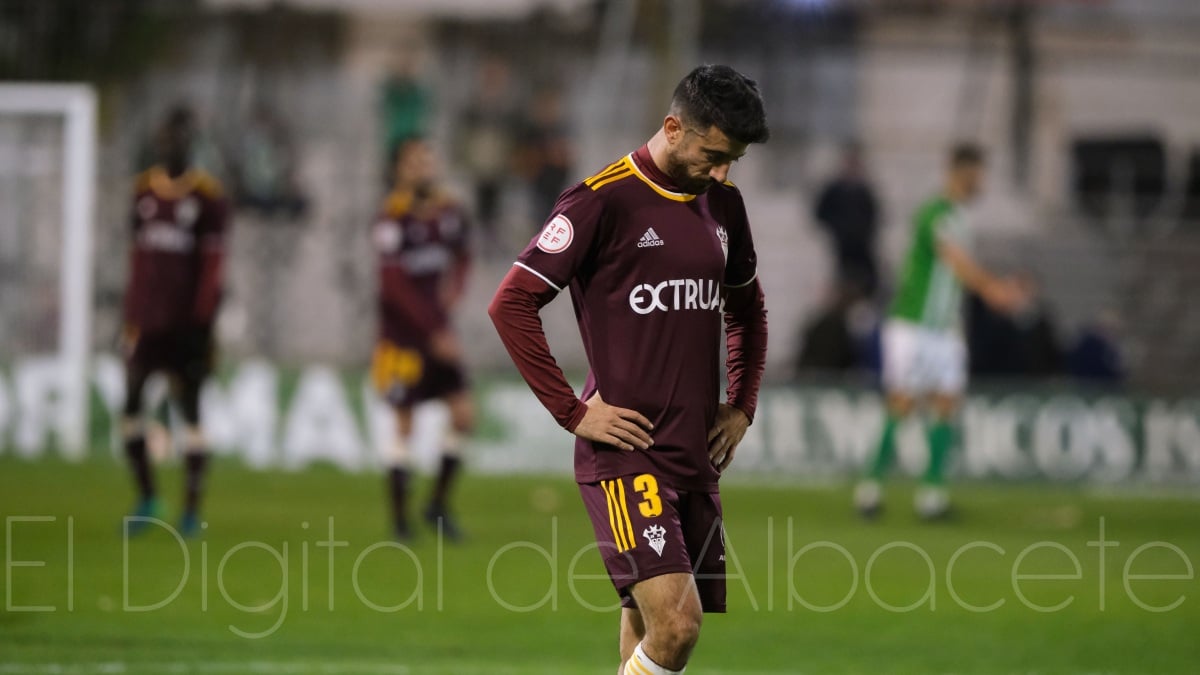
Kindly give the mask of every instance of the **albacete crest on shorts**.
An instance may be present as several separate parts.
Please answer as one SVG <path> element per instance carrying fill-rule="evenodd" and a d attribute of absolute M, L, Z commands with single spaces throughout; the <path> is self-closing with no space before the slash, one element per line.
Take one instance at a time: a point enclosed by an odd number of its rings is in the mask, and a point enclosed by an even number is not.
<path fill-rule="evenodd" d="M 665 537 L 665 528 L 658 525 L 651 525 L 644 530 L 643 535 L 654 550 L 661 557 L 666 542 Z"/>

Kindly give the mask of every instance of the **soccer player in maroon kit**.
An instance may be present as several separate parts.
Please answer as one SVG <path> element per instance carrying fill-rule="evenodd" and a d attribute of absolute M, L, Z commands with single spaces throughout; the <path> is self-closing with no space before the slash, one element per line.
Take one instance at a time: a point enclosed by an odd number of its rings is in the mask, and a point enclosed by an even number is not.
<path fill-rule="evenodd" d="M 575 473 L 607 570 L 622 599 L 620 646 L 622 674 L 658 675 L 682 672 L 697 640 L 703 612 L 725 611 L 724 541 L 718 483 L 754 415 L 766 352 L 766 315 L 750 230 L 740 191 L 726 180 L 730 167 L 751 145 L 769 137 L 760 93 L 755 82 L 725 66 L 700 66 L 680 81 L 661 129 L 642 147 L 562 194 L 542 231 L 521 254 L 494 297 L 489 312 L 518 370 L 559 424 L 575 434 Z M 590 368 L 581 398 L 572 391 L 549 351 L 538 310 L 569 286 Z M 726 403 L 719 403 L 722 322 L 728 351 Z"/>
<path fill-rule="evenodd" d="M 399 540 L 409 540 L 413 533 L 406 513 L 409 478 L 409 439 L 413 429 L 413 406 L 427 400 L 443 400 L 450 411 L 450 427 L 442 438 L 441 461 L 431 498 L 423 514 L 426 521 L 453 541 L 462 536 L 448 508 L 449 491 L 460 467 L 462 438 L 473 430 L 474 411 L 462 362 L 462 348 L 450 324 L 450 315 L 462 295 L 470 262 L 466 218 L 461 206 L 439 187 L 437 162 L 427 141 L 414 137 L 397 145 L 394 189 L 387 198 L 372 233 L 379 269 L 379 338 L 371 370 L 376 389 L 396 410 L 397 433 L 387 456 L 394 531 Z"/>
<path fill-rule="evenodd" d="M 123 425 L 126 452 L 140 498 L 133 514 L 142 518 L 126 522 L 127 533 L 137 533 L 147 525 L 146 517 L 158 517 L 160 511 L 143 423 L 142 394 L 146 381 L 154 372 L 163 372 L 170 377 L 171 394 L 186 424 L 184 453 L 185 493 L 179 528 L 184 537 L 195 535 L 200 529 L 199 507 L 208 461 L 208 448 L 199 421 L 200 388 L 212 369 L 214 354 L 213 328 L 221 292 L 221 280 L 228 224 L 228 207 L 219 182 L 208 173 L 191 166 L 190 151 L 196 127 L 190 111 L 180 107 L 170 112 L 155 140 L 160 162 L 136 178 L 132 219 L 133 237 L 128 288 L 124 304 L 122 347 L 125 361 L 126 391 Z"/>

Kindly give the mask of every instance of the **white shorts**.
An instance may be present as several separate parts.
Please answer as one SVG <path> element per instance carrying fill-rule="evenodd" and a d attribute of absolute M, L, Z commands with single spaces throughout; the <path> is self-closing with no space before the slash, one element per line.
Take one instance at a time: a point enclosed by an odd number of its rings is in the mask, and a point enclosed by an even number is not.
<path fill-rule="evenodd" d="M 933 394 L 959 395 L 966 389 L 967 349 L 959 333 L 929 329 L 900 319 L 889 319 L 884 323 L 882 335 L 883 383 L 886 391 L 917 396 Z"/>

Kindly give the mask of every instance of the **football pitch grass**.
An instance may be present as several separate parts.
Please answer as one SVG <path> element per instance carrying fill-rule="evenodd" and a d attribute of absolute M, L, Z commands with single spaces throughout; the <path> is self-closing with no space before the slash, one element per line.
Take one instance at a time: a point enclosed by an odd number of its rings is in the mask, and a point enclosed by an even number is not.
<path fill-rule="evenodd" d="M 131 492 L 122 466 L 106 459 L 71 465 L 55 460 L 30 461 L 0 456 L 0 513 L 5 519 L 4 613 L 0 614 L 0 675 L 46 673 L 612 674 L 615 670 L 617 613 L 575 485 L 563 477 L 465 477 L 458 490 L 458 511 L 471 539 L 460 545 L 444 544 L 426 528 L 409 549 L 389 545 L 382 477 L 319 468 L 297 473 L 256 473 L 222 460 L 213 469 L 203 536 L 183 543 L 160 525 L 125 543 L 119 529 Z M 1097 493 L 1078 487 L 957 485 L 958 518 L 937 525 L 920 524 L 910 511 L 911 486 L 897 485 L 889 495 L 889 510 L 875 523 L 863 524 L 850 512 L 848 487 L 826 488 L 733 480 L 724 490 L 729 564 L 729 615 L 708 615 L 688 673 L 766 674 L 787 673 L 1200 673 L 1200 595 L 1193 564 L 1200 560 L 1200 502 L 1189 497 Z M 177 503 L 180 470 L 160 466 L 160 487 L 168 508 Z"/>

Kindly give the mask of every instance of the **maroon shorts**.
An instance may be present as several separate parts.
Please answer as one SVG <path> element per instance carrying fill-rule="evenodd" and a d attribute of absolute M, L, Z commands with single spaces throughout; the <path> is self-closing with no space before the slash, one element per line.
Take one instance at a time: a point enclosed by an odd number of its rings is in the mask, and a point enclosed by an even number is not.
<path fill-rule="evenodd" d="M 467 387 L 467 379 L 461 363 L 441 360 L 417 347 L 398 345 L 383 339 L 376 347 L 372 365 L 372 379 L 376 389 L 385 400 L 397 407 L 410 407 L 425 401 L 439 399 L 464 391 Z"/>
<path fill-rule="evenodd" d="M 692 573 L 695 577 L 703 611 L 721 613 L 726 609 L 725 556 L 721 501 L 718 492 L 680 492 L 660 482 L 651 474 L 640 474 L 579 485 L 583 501 L 592 522 L 605 567 L 625 607 L 636 608 L 630 589 L 637 582 L 668 573 Z"/>
<path fill-rule="evenodd" d="M 175 387 L 173 393 L 184 419 L 190 424 L 199 424 L 199 406 L 201 387 L 212 371 L 215 358 L 215 348 L 211 327 L 190 327 L 145 334 L 128 325 L 122 336 L 122 347 L 125 353 L 126 392 L 125 415 L 132 417 L 141 414 L 143 388 L 148 378 L 157 371 L 172 376 Z"/>
<path fill-rule="evenodd" d="M 132 327 L 125 327 L 121 341 L 126 357 L 126 368 L 148 372 L 165 372 L 188 379 L 203 380 L 211 374 L 215 357 L 215 347 L 211 327 L 189 327 L 144 334 Z"/>

